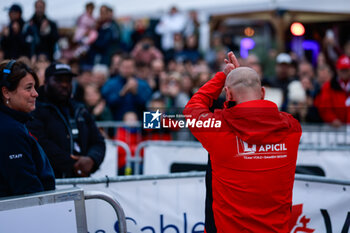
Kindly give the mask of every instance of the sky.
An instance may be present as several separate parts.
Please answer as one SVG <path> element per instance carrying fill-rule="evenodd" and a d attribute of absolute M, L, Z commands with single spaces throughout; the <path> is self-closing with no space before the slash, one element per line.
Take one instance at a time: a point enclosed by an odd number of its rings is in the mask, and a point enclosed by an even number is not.
<path fill-rule="evenodd" d="M 59 26 L 72 26 L 77 18 L 84 10 L 85 3 L 90 1 L 94 2 L 97 8 L 103 4 L 107 4 L 113 7 L 116 17 L 130 16 L 134 17 L 151 16 L 158 16 L 167 11 L 173 5 L 178 6 L 180 10 L 187 11 L 185 10 L 196 9 L 208 13 L 225 13 L 272 8 L 275 6 L 302 10 L 315 11 L 346 12 L 350 14 L 350 0 L 243 0 L 157 0 L 46 0 L 47 9 L 46 10 L 48 17 L 58 22 Z M 0 28 L 8 23 L 8 17 L 7 10 L 12 4 L 17 3 L 22 6 L 24 20 L 28 20 L 34 12 L 34 4 L 35 0 L 0 0 Z M 99 10 L 95 9 L 95 15 L 97 16 Z"/>
<path fill-rule="evenodd" d="M 116 16 L 134 16 L 138 17 L 145 15 L 160 15 L 168 10 L 172 5 L 176 5 L 182 10 L 188 10 L 194 8 L 211 8 L 214 4 L 218 6 L 236 4 L 243 1 L 239 0 L 162 0 L 93 0 L 97 8 L 103 4 L 107 4 L 113 7 Z M 46 0 L 47 9 L 46 10 L 48 17 L 61 22 L 68 21 L 74 19 L 83 12 L 85 3 L 90 1 L 88 0 Z M 8 23 L 7 9 L 14 3 L 17 3 L 22 6 L 23 14 L 23 19 L 28 20 L 34 12 L 34 0 L 2 0 L 0 3 L 0 25 Z M 261 2 L 267 0 L 248 0 L 251 2 Z M 95 8 L 95 13 L 97 16 L 98 12 Z"/>

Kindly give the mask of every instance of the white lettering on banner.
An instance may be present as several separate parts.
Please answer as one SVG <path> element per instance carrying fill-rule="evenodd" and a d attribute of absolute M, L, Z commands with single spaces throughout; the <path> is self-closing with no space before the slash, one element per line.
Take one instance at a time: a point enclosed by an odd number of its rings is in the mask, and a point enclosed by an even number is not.
<path fill-rule="evenodd" d="M 113 183 L 109 183 L 109 187 L 106 187 L 105 183 L 80 185 L 84 190 L 93 190 L 105 192 L 115 196 L 122 206 L 127 217 L 127 228 L 129 233 L 168 233 L 172 232 L 181 233 L 199 233 L 204 231 L 204 215 L 205 193 L 204 176 L 202 177 L 194 177 L 169 179 L 154 179 L 139 181 L 125 181 Z M 341 232 L 348 232 L 350 223 L 350 206 L 345 203 L 350 203 L 350 185 L 333 184 L 313 181 L 301 181 L 297 180 L 294 182 L 293 197 L 293 205 L 291 221 L 290 223 L 291 229 L 290 233 L 318 233 Z M 88 229 L 90 233 L 100 233 L 105 232 L 112 233 L 117 232 L 117 227 L 118 223 L 115 214 L 109 204 L 98 200 L 89 200 L 86 204 Z M 57 185 L 58 189 L 67 187 L 67 185 Z"/>
<path fill-rule="evenodd" d="M 242 158 L 247 159 L 270 159 L 281 158 L 285 158 L 288 156 L 286 155 L 287 149 L 285 143 L 272 144 L 258 145 L 254 144 L 250 144 L 244 141 L 237 137 L 236 138 L 237 144 L 238 156 L 245 156 Z M 262 154 L 268 154 L 268 156 L 262 156 Z M 258 150 L 256 149 L 259 148 Z M 253 157 L 248 157 L 251 156 Z"/>

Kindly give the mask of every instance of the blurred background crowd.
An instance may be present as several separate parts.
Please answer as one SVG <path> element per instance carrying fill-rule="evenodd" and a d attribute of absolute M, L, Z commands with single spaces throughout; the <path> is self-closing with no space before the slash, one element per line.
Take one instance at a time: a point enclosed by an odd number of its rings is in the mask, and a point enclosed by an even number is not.
<path fill-rule="evenodd" d="M 329 17 L 310 20 L 300 23 L 295 20 L 298 16 L 284 10 L 278 9 L 270 14 L 270 19 L 259 18 L 259 14 L 222 15 L 218 17 L 208 17 L 205 22 L 208 30 L 203 30 L 203 21 L 196 10 L 181 11 L 175 5 L 160 17 L 135 18 L 129 17 L 118 18 L 113 7 L 104 4 L 97 6 L 92 2 L 86 3 L 77 14 L 74 27 L 58 27 L 57 22 L 47 16 L 46 3 L 42 0 L 33 1 L 35 11 L 30 18 L 25 20 L 22 15 L 23 6 L 16 4 L 8 6 L 9 23 L 2 27 L 0 37 L 0 61 L 7 59 L 21 59 L 34 68 L 43 84 L 45 70 L 51 62 L 58 61 L 69 64 L 76 75 L 74 79 L 74 99 L 84 102 L 97 121 L 114 121 L 137 122 L 142 121 L 142 113 L 147 109 L 161 109 L 168 112 L 183 108 L 194 93 L 217 72 L 223 69 L 225 57 L 228 51 L 233 51 L 237 56 L 241 65 L 250 67 L 257 71 L 267 91 L 267 99 L 274 101 L 281 110 L 289 112 L 303 123 L 320 123 L 325 122 L 337 127 L 350 121 L 347 112 L 350 105 L 349 93 L 350 89 L 350 48 L 349 15 L 341 15 L 328 21 Z M 208 46 L 201 45 L 205 37 L 208 41 Z M 115 136 L 114 131 L 108 135 Z"/>

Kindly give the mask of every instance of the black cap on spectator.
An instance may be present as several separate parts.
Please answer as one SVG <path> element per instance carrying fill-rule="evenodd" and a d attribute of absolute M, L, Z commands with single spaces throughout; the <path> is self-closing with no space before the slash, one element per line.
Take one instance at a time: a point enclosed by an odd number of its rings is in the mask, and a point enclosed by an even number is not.
<path fill-rule="evenodd" d="M 52 63 L 45 71 L 45 78 L 47 79 L 52 76 L 61 75 L 76 76 L 76 74 L 75 74 L 71 71 L 71 67 L 69 65 L 61 63 Z"/>
<path fill-rule="evenodd" d="M 21 7 L 17 4 L 13 4 L 9 9 L 9 12 L 17 12 L 22 13 L 22 11 Z"/>

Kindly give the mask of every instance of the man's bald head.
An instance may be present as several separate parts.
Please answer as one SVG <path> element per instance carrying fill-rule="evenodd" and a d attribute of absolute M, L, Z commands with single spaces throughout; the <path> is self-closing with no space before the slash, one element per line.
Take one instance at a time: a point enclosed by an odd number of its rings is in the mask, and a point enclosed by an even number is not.
<path fill-rule="evenodd" d="M 227 100 L 233 100 L 239 103 L 248 101 L 253 100 L 263 99 L 265 92 L 261 85 L 261 81 L 257 72 L 252 69 L 248 67 L 238 67 L 229 73 L 226 79 L 225 87 Z"/>

